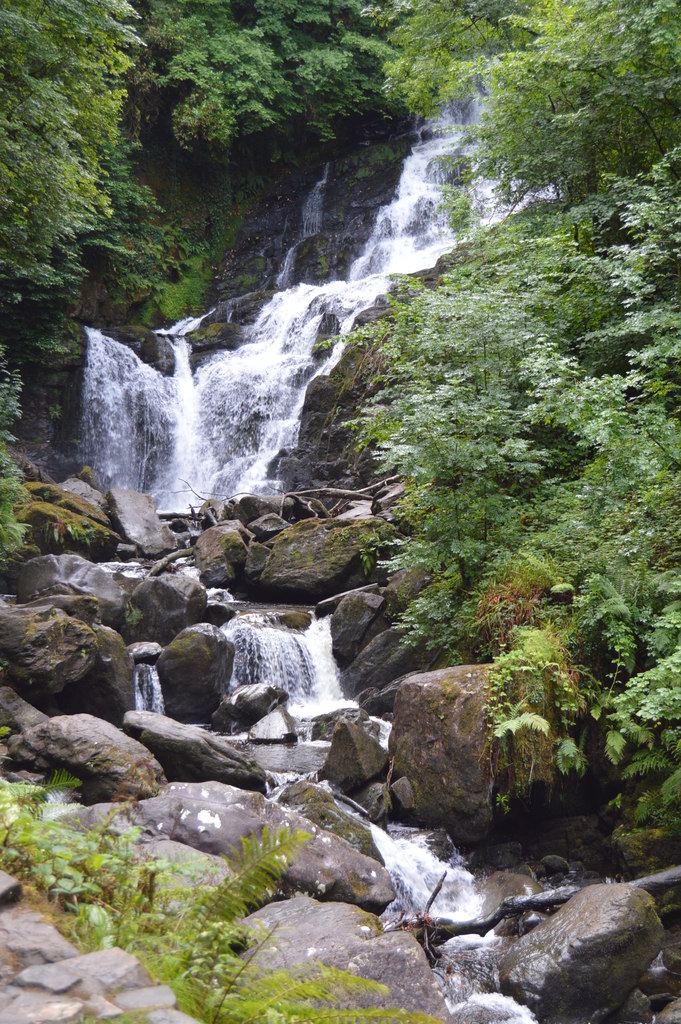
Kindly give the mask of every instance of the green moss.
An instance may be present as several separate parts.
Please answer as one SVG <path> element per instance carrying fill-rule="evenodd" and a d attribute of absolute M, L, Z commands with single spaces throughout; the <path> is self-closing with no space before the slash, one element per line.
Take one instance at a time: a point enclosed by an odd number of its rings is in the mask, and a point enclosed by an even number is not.
<path fill-rule="evenodd" d="M 31 531 L 29 544 L 38 548 L 41 554 L 50 554 L 75 553 L 94 560 L 108 558 L 113 556 L 120 539 L 113 531 L 99 522 L 63 507 L 41 501 L 34 501 L 21 506 L 17 511 L 17 520 L 27 525 Z"/>

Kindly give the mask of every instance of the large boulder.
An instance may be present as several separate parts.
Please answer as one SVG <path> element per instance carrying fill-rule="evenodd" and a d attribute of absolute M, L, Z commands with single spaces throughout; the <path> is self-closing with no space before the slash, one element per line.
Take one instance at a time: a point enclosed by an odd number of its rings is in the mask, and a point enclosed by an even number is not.
<path fill-rule="evenodd" d="M 331 832 L 343 839 L 360 852 L 382 863 L 383 859 L 374 842 L 369 826 L 361 823 L 356 816 L 345 811 L 337 804 L 329 790 L 304 779 L 289 784 L 279 792 L 277 799 L 279 803 L 294 808 L 310 821 L 322 828 Z"/>
<path fill-rule="evenodd" d="M 154 641 L 166 645 L 183 629 L 201 621 L 205 612 L 207 600 L 205 588 L 196 580 L 188 576 L 172 576 L 164 575 L 145 579 L 136 586 L 131 595 L 129 611 L 124 629 L 124 635 L 128 641 Z"/>
<path fill-rule="evenodd" d="M 527 1005 L 543 1024 L 599 1024 L 622 1005 L 662 946 L 664 931 L 656 912 L 653 898 L 647 893 L 624 884 L 591 885 L 581 891 L 551 917 L 518 940 L 499 962 L 501 992 Z"/>
<path fill-rule="evenodd" d="M 484 753 L 488 741 L 485 714 L 487 666 L 459 666 L 432 672 L 407 676 L 398 688 L 395 700 L 393 726 L 390 738 L 390 752 L 394 757 L 394 777 L 406 776 L 411 784 L 414 798 L 414 812 L 419 823 L 428 826 L 444 827 L 455 842 L 472 843 L 485 838 L 492 823 L 492 778 Z"/>
<path fill-rule="evenodd" d="M 134 798 L 141 799 L 155 795 L 165 780 L 160 765 L 142 744 L 129 737 L 109 723 L 88 714 L 77 714 L 68 716 L 58 716 L 32 727 L 19 736 L 11 737 L 8 742 L 9 755 L 15 763 L 41 770 L 65 768 L 82 781 L 81 789 L 84 801 L 89 803 L 116 798 Z"/>
<path fill-rule="evenodd" d="M 249 731 L 248 737 L 251 742 L 258 743 L 295 743 L 298 737 L 295 721 L 285 707 L 279 706 L 253 725 Z"/>
<path fill-rule="evenodd" d="M 253 725 L 278 707 L 286 703 L 288 699 L 288 692 L 283 688 L 271 683 L 264 682 L 238 687 L 222 699 L 211 719 L 212 728 L 219 732 L 232 733 L 238 732 Z"/>
<path fill-rule="evenodd" d="M 158 660 L 157 667 L 167 715 L 182 722 L 207 723 L 211 719 L 228 687 L 234 656 L 234 647 L 221 630 L 207 623 L 201 623 L 182 630 L 165 649 Z"/>
<path fill-rule="evenodd" d="M 381 594 L 360 591 L 347 595 L 341 600 L 331 616 L 330 624 L 334 656 L 341 667 L 348 665 L 357 655 L 361 649 L 388 625 L 382 614 L 387 603 Z"/>
<path fill-rule="evenodd" d="M 135 545 L 140 553 L 146 557 L 158 557 L 173 550 L 177 547 L 174 535 L 167 525 L 163 524 L 157 514 L 152 496 L 121 488 L 112 488 L 106 495 L 112 521 L 123 537 L 130 543 Z"/>
<path fill-rule="evenodd" d="M 335 725 L 333 730 L 330 749 L 320 775 L 344 792 L 350 793 L 387 772 L 389 760 L 388 753 L 373 736 L 358 724 L 346 718 L 341 718 Z"/>
<path fill-rule="evenodd" d="M 267 800 L 259 793 L 249 792 L 216 782 L 201 783 L 170 783 L 158 797 L 143 800 L 126 810 L 121 827 L 138 824 L 154 836 L 171 838 L 207 853 L 233 855 L 235 849 L 240 850 L 242 837 L 261 836 L 266 825 L 271 831 L 283 828 L 312 833 L 312 838 L 298 854 L 280 882 L 279 892 L 286 896 L 302 891 L 314 895 L 316 899 L 353 903 L 380 914 L 395 896 L 388 872 L 376 861 L 358 852 L 340 838 L 321 829 L 293 810 Z M 106 806 L 78 813 L 83 824 L 93 824 L 112 810 Z"/>
<path fill-rule="evenodd" d="M 41 554 L 72 552 L 97 560 L 103 560 L 113 557 L 121 538 L 112 530 L 110 521 L 97 506 L 52 484 L 30 482 L 25 484 L 29 500 L 17 507 L 16 513 L 18 521 L 27 525 L 30 531 L 30 539 Z"/>
<path fill-rule="evenodd" d="M 248 553 L 248 549 L 242 535 L 243 525 L 237 521 L 230 521 L 211 527 L 203 532 L 198 538 L 194 549 L 196 564 L 200 572 L 202 582 L 208 587 L 226 587 L 235 581 L 244 569 Z"/>
<path fill-rule="evenodd" d="M 341 673 L 341 687 L 345 696 L 352 697 L 369 688 L 382 689 L 400 677 L 427 668 L 432 662 L 432 654 L 425 649 L 425 645 L 414 647 L 403 644 L 403 633 L 394 626 L 380 632 L 360 650 L 357 656 Z"/>
<path fill-rule="evenodd" d="M 70 477 L 60 484 L 61 489 L 76 495 L 98 508 L 106 515 L 106 501 L 103 493 L 84 480 L 77 477 Z"/>
<path fill-rule="evenodd" d="M 68 615 L 60 609 L 50 608 L 12 607 L 0 601 L 0 659 L 4 662 L 6 679 L 22 696 L 30 701 L 60 692 L 68 685 L 82 678 L 93 668 L 96 659 L 97 641 L 94 631 L 83 622 Z"/>
<path fill-rule="evenodd" d="M 243 789 L 265 791 L 265 773 L 246 753 L 224 739 L 196 726 L 179 723 L 168 717 L 147 711 L 132 711 L 125 714 L 124 727 L 125 732 L 140 742 L 154 755 L 161 765 L 168 781 L 198 782 L 213 780 L 226 783 Z"/>
<path fill-rule="evenodd" d="M 125 608 L 126 595 L 109 573 L 79 555 L 66 554 L 62 555 L 48 555 L 32 559 L 25 564 L 20 571 L 17 583 L 17 601 L 21 604 L 31 602 L 38 598 L 56 595 L 85 595 L 97 598 L 101 620 L 105 625 L 117 628 L 122 621 Z"/>
<path fill-rule="evenodd" d="M 340 903 L 321 903 L 307 896 L 299 895 L 287 902 L 268 904 L 246 919 L 247 925 L 260 925 L 270 937 L 257 951 L 254 962 L 266 970 L 287 969 L 316 960 L 330 967 L 351 971 L 358 976 L 387 986 L 389 993 L 355 992 L 344 997 L 342 1005 L 358 1010 L 371 1007 L 398 1007 L 409 1013 L 428 1013 L 438 1021 L 448 1021 L 449 1017 L 445 1003 L 422 948 L 410 933 L 402 931 L 384 933 L 379 920 L 357 908 Z"/>
<path fill-rule="evenodd" d="M 93 630 L 97 639 L 97 647 L 94 665 L 87 675 L 65 688 L 58 700 L 59 707 L 65 712 L 71 714 L 82 712 L 104 719 L 119 727 L 123 724 L 124 715 L 135 707 L 134 682 L 134 662 L 122 638 L 117 632 L 103 625 L 93 625 Z"/>
<path fill-rule="evenodd" d="M 367 581 L 361 558 L 374 560 L 378 546 L 388 543 L 394 532 L 382 519 L 369 518 L 356 522 L 347 522 L 331 519 L 311 519 L 300 522 L 280 533 L 273 542 L 271 553 L 259 579 L 259 586 L 270 592 L 284 596 L 303 597 L 307 600 L 321 599 L 342 590 L 360 586 Z"/>

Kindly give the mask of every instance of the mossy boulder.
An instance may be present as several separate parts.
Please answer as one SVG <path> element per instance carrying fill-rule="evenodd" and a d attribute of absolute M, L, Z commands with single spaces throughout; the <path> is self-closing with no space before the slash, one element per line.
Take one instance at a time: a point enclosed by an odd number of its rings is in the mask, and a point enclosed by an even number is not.
<path fill-rule="evenodd" d="M 171 576 L 165 575 L 145 579 L 135 587 L 131 595 L 122 632 L 127 642 L 140 641 L 155 641 L 163 645 L 167 644 L 183 629 L 201 621 L 205 612 L 207 601 L 205 588 L 196 580 L 187 576 Z"/>
<path fill-rule="evenodd" d="M 355 722 L 342 718 L 334 725 L 329 752 L 320 774 L 321 778 L 328 780 L 344 792 L 350 793 L 387 772 L 389 759 L 388 753 L 372 735 Z"/>
<path fill-rule="evenodd" d="M 552 916 L 518 940 L 502 958 L 499 965 L 501 992 L 528 1006 L 543 1024 L 585 1024 L 602 1021 L 621 1006 L 635 987 L 638 980 L 660 950 L 664 937 L 664 931 L 655 910 L 654 900 L 647 892 L 621 884 L 587 886 Z"/>
<path fill-rule="evenodd" d="M 383 860 L 373 840 L 370 829 L 351 815 L 340 808 L 329 791 L 306 780 L 301 780 L 288 785 L 279 793 L 278 802 L 296 809 L 306 818 L 321 828 L 328 830 L 343 839 L 360 852 L 377 860 L 382 864 Z"/>
<path fill-rule="evenodd" d="M 430 827 L 444 827 L 455 842 L 472 843 L 486 838 L 492 822 L 492 776 L 485 753 L 487 742 L 487 729 L 484 709 L 486 698 L 487 665 L 460 666 L 406 676 L 398 687 L 394 705 L 394 716 L 389 748 L 394 758 L 394 777 L 406 776 L 411 784 L 414 798 L 414 814 L 420 824 Z"/>
<path fill-rule="evenodd" d="M 17 519 L 28 526 L 30 531 L 26 542 L 35 546 L 41 554 L 59 554 L 70 552 L 81 555 L 94 561 L 112 558 L 121 539 L 114 531 L 108 518 L 99 508 L 79 496 L 50 484 L 30 482 L 25 485 L 31 499 L 17 508 Z"/>
<path fill-rule="evenodd" d="M 141 799 L 154 796 L 165 779 L 160 765 L 144 746 L 109 723 L 87 713 L 54 717 L 25 731 L 21 736 L 11 737 L 8 743 L 9 755 L 15 763 L 40 770 L 65 768 L 82 781 L 81 791 L 85 802 L 90 803 L 106 800 L 129 798 Z"/>
<path fill-rule="evenodd" d="M 12 607 L 0 602 L 0 658 L 4 664 L 3 678 L 24 698 L 31 702 L 59 692 L 68 685 L 84 677 L 94 667 L 97 651 L 97 640 L 93 629 L 85 623 L 70 616 L 60 609 L 49 607 Z"/>
<path fill-rule="evenodd" d="M 162 689 L 166 712 L 169 716 L 181 722 L 204 723 L 210 721 L 228 687 L 234 656 L 234 647 L 219 628 L 206 623 L 201 623 L 184 629 L 165 649 L 158 660 L 157 667 Z"/>
<path fill-rule="evenodd" d="M 635 828 L 622 824 L 615 829 L 611 838 L 612 849 L 626 877 L 635 878 L 655 873 L 677 865 L 681 859 L 679 837 L 661 828 Z M 667 914 L 681 910 L 681 884 L 655 897 L 659 914 Z"/>
<path fill-rule="evenodd" d="M 394 529 L 380 519 L 370 517 L 364 520 L 351 522 L 329 519 L 311 519 L 300 522 L 281 532 L 273 542 L 271 553 L 260 576 L 259 586 L 273 594 L 317 600 L 366 583 L 375 571 L 365 572 L 365 568 L 375 566 L 377 553 L 394 537 Z"/>
<path fill-rule="evenodd" d="M 242 535 L 243 526 L 238 521 L 231 521 L 211 527 L 199 536 L 194 549 L 196 564 L 199 570 L 202 582 L 208 587 L 227 587 L 241 575 L 246 564 L 248 553 L 248 549 Z"/>
<path fill-rule="evenodd" d="M 97 645 L 94 666 L 85 676 L 65 688 L 58 698 L 59 707 L 65 712 L 71 714 L 83 712 L 105 720 L 119 727 L 123 724 L 124 715 L 135 707 L 134 686 L 134 662 L 121 636 L 111 628 L 96 624 L 92 627 L 97 641 Z"/>

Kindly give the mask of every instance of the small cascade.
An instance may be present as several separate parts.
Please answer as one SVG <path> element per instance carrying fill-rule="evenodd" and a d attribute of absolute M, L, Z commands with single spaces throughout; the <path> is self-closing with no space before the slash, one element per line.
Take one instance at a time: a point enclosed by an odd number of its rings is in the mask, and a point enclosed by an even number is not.
<path fill-rule="evenodd" d="M 135 711 L 150 711 L 159 714 L 165 714 L 165 707 L 158 673 L 155 666 L 144 663 L 135 665 L 134 676 L 134 687 Z"/>
<path fill-rule="evenodd" d="M 324 710 L 342 703 L 337 670 L 331 649 L 330 625 L 328 619 L 314 620 L 305 632 L 295 632 L 274 624 L 277 618 L 262 612 L 250 612 L 235 617 L 221 629 L 235 646 L 235 653 L 230 688 L 257 683 L 273 683 L 288 691 L 292 713 L 299 715 L 317 705 Z"/>
<path fill-rule="evenodd" d="M 277 287 L 282 289 L 287 288 L 291 285 L 293 278 L 293 272 L 299 243 L 319 233 L 322 227 L 324 194 L 329 175 L 330 163 L 326 163 L 322 177 L 313 187 L 303 203 L 301 213 L 301 228 L 297 240 L 287 251 L 282 268 L 276 280 Z"/>
<path fill-rule="evenodd" d="M 481 900 L 475 891 L 473 875 L 464 867 L 463 859 L 456 852 L 447 863 L 439 859 L 427 845 L 428 833 L 402 827 L 386 832 L 376 826 L 371 826 L 372 836 L 390 873 L 396 893 L 396 898 L 386 911 L 386 916 L 392 918 L 402 914 L 409 915 L 423 911 L 439 880 L 446 870 L 447 876 L 433 906 L 433 914 L 440 918 L 456 921 L 474 920 L 480 910 Z"/>

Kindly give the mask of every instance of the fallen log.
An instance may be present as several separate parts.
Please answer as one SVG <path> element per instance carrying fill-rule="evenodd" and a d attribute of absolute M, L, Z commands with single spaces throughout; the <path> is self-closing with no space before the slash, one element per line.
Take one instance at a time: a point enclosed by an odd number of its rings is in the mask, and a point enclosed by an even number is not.
<path fill-rule="evenodd" d="M 578 886 L 565 886 L 526 896 L 515 896 L 504 899 L 494 912 L 483 918 L 460 922 L 455 922 L 444 919 L 432 919 L 427 916 L 431 901 L 425 913 L 408 920 L 400 922 L 399 927 L 411 930 L 417 938 L 423 939 L 427 931 L 428 944 L 444 942 L 451 938 L 467 934 L 483 935 L 506 918 L 520 915 L 528 911 L 548 911 L 566 903 L 582 889 Z M 646 891 L 655 897 L 664 894 L 670 889 L 681 885 L 681 866 L 676 866 L 664 871 L 623 883 Z"/>
<path fill-rule="evenodd" d="M 190 549 L 179 549 L 170 553 L 154 563 L 149 572 L 147 577 L 153 577 L 157 576 L 167 568 L 172 563 L 183 558 L 193 558 L 195 553 Z"/>

